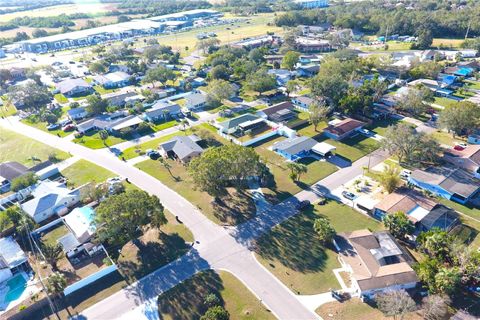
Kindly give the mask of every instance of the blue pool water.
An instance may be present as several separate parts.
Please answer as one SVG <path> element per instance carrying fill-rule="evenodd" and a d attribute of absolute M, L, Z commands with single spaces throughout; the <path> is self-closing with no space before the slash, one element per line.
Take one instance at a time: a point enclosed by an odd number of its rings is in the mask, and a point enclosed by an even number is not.
<path fill-rule="evenodd" d="M 92 223 L 94 220 L 95 213 L 93 209 L 91 207 L 85 206 L 80 208 L 79 209 L 79 210 L 84 217 L 85 217 L 88 222 Z"/>
<path fill-rule="evenodd" d="M 7 293 L 5 297 L 5 302 L 9 303 L 10 302 L 17 300 L 23 293 L 27 287 L 27 282 L 24 277 L 20 274 L 17 274 L 12 278 L 7 281 L 7 286 L 9 287 L 9 291 Z"/>

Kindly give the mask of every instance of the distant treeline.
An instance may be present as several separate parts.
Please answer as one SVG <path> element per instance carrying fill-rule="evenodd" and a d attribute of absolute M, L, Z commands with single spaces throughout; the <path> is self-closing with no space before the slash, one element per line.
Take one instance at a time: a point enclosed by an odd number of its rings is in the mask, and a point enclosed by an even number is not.
<path fill-rule="evenodd" d="M 159 1 L 157 0 L 125 0 L 118 5 L 118 8 L 121 9 L 123 14 L 147 14 L 151 16 L 157 15 L 161 15 L 179 12 L 188 10 L 199 9 L 204 9 L 213 7 L 208 1 L 201 0 L 195 1 L 188 1 L 166 0 Z"/>
<path fill-rule="evenodd" d="M 74 2 L 71 0 L 27 0 L 23 1 L 19 0 L 2 0 L 0 3 L 0 7 L 3 7 L 0 10 L 0 14 L 4 14 L 16 12 L 26 11 L 36 9 L 63 4 L 69 4 Z"/>
<path fill-rule="evenodd" d="M 423 30 L 430 30 L 434 37 L 464 37 L 469 28 L 469 36 L 480 36 L 480 0 L 426 0 L 404 1 L 403 5 L 395 5 L 390 1 L 374 0 L 335 6 L 325 9 L 294 11 L 290 11 L 276 17 L 275 22 L 277 26 L 317 25 L 324 23 L 329 23 L 336 27 L 351 28 L 370 34 L 385 34 L 416 35 Z"/>

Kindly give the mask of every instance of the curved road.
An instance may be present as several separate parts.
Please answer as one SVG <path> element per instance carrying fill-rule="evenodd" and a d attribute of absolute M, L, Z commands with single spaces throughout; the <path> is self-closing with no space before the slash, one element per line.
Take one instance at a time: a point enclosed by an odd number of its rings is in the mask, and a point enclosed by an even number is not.
<path fill-rule="evenodd" d="M 118 292 L 83 311 L 81 315 L 88 319 L 103 320 L 116 319 L 146 303 L 156 299 L 158 295 L 198 272 L 209 268 L 226 270 L 231 272 L 255 294 L 278 319 L 319 319 L 318 315 L 305 307 L 293 293 L 254 258 L 251 246 L 253 240 L 277 224 L 297 213 L 293 206 L 299 201 L 306 199 L 315 200 L 320 193 L 325 194 L 348 181 L 353 177 L 362 173 L 362 168 L 370 163 L 371 167 L 383 161 L 387 156 L 382 153 L 376 153 L 369 157 L 359 159 L 349 167 L 340 170 L 297 195 L 275 206 L 269 206 L 259 212 L 255 218 L 237 227 L 224 228 L 213 223 L 188 201 L 153 177 L 122 161 L 104 150 L 92 150 L 24 124 L 13 118 L 0 120 L 1 126 L 96 164 L 128 179 L 140 188 L 159 197 L 164 206 L 171 212 L 179 217 L 192 232 L 197 242 L 188 254 L 146 276 L 130 286 Z"/>

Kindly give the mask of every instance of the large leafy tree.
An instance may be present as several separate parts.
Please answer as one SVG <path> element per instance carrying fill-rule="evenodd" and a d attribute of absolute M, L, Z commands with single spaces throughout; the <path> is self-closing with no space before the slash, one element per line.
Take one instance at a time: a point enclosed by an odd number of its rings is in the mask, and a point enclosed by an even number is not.
<path fill-rule="evenodd" d="M 323 99 L 319 99 L 314 102 L 309 108 L 309 120 L 311 124 L 313 124 L 315 132 L 319 131 L 318 130 L 318 125 L 322 122 L 327 120 L 328 118 L 329 109 L 327 108 Z"/>
<path fill-rule="evenodd" d="M 232 85 L 228 81 L 222 80 L 214 80 L 210 81 L 206 89 L 207 93 L 207 103 L 211 108 L 215 108 L 221 105 L 223 100 L 230 98 L 234 93 L 234 89 Z"/>
<path fill-rule="evenodd" d="M 452 258 L 451 253 L 451 246 L 453 242 L 453 238 L 445 231 L 437 228 L 434 228 L 426 232 L 422 232 L 417 238 L 417 242 L 419 245 L 420 249 L 429 254 L 429 256 L 436 258 L 440 261 L 448 261 L 450 262 Z"/>
<path fill-rule="evenodd" d="M 17 85 L 9 87 L 8 92 L 8 96 L 10 100 L 14 102 L 18 102 L 23 104 L 24 108 L 38 111 L 42 109 L 50 102 L 51 102 L 52 96 L 51 92 L 47 88 L 36 83 L 31 83 L 27 85 Z"/>
<path fill-rule="evenodd" d="M 228 144 L 220 147 L 207 149 L 201 156 L 194 159 L 190 162 L 188 170 L 196 186 L 201 190 L 206 192 L 216 198 L 225 195 L 227 186 L 232 185 L 238 189 L 245 187 L 248 179 L 252 177 L 261 177 L 265 172 L 265 167 L 261 162 L 259 156 L 254 149 L 241 146 L 234 144 Z"/>
<path fill-rule="evenodd" d="M 63 251 L 60 245 L 58 244 L 43 243 L 41 247 L 41 250 L 47 262 L 51 265 L 53 270 L 56 271 L 58 270 L 57 263 L 58 260 L 62 257 L 63 253 Z"/>
<path fill-rule="evenodd" d="M 67 285 L 67 281 L 64 275 L 58 272 L 53 272 L 47 279 L 47 284 L 46 284 L 48 291 L 49 294 L 56 295 L 62 295 L 64 290 L 65 289 Z"/>
<path fill-rule="evenodd" d="M 106 241 L 113 244 L 122 244 L 136 237 L 138 230 L 148 225 L 158 228 L 167 222 L 164 213 L 164 209 L 158 198 L 150 195 L 144 191 L 132 190 L 108 198 L 100 204 L 96 210 L 96 215 L 97 235 L 101 241 Z"/>
<path fill-rule="evenodd" d="M 301 54 L 295 51 L 288 51 L 284 56 L 282 60 L 282 67 L 287 69 L 290 70 L 294 70 L 295 66 L 299 60 L 300 55 Z"/>
<path fill-rule="evenodd" d="M 92 96 L 88 96 L 86 100 L 87 100 L 86 111 L 90 114 L 95 115 L 100 114 L 106 111 L 108 106 L 108 102 L 106 99 L 102 99 L 100 96 L 96 95 L 90 95 Z"/>
<path fill-rule="evenodd" d="M 449 297 L 444 295 L 428 295 L 423 301 L 422 307 L 423 311 L 423 316 L 425 320 L 441 320 L 446 319 L 449 313 L 448 306 L 451 301 Z"/>
<path fill-rule="evenodd" d="M 163 84 L 161 85 L 165 85 L 167 81 L 172 80 L 172 81 L 176 79 L 176 74 L 170 69 L 163 66 L 158 66 L 158 67 L 151 69 L 149 69 L 146 73 L 144 78 L 143 81 L 147 83 L 151 83 L 154 87 L 157 82 L 159 82 Z"/>
<path fill-rule="evenodd" d="M 463 101 L 450 105 L 444 108 L 440 113 L 439 120 L 438 119 L 439 126 L 446 129 L 454 135 L 452 136 L 459 135 L 468 134 L 477 127 L 480 126 L 480 105 L 467 101 Z"/>
<path fill-rule="evenodd" d="M 397 104 L 397 108 L 398 108 L 413 115 L 420 115 L 426 112 L 429 106 L 426 103 L 434 101 L 433 91 L 422 85 L 417 87 L 409 89 L 406 95 L 401 96 Z"/>
<path fill-rule="evenodd" d="M 378 177 L 380 184 L 388 193 L 392 193 L 399 185 L 401 181 L 399 174 L 400 174 L 400 171 L 397 166 L 396 166 L 389 164 L 384 167 L 384 171 L 380 173 Z"/>
<path fill-rule="evenodd" d="M 404 239 L 406 235 L 412 234 L 415 228 L 412 222 L 408 218 L 405 213 L 401 212 L 397 212 L 392 214 L 388 214 L 384 217 L 383 222 L 385 226 L 395 238 Z"/>
<path fill-rule="evenodd" d="M 265 69 L 261 68 L 252 74 L 247 75 L 246 80 L 246 87 L 253 91 L 262 92 L 270 90 L 276 87 L 276 82 L 275 78 L 271 75 L 269 75 Z"/>
<path fill-rule="evenodd" d="M 336 234 L 335 230 L 328 219 L 322 217 L 320 218 L 315 219 L 314 224 L 314 228 L 321 242 L 325 243 L 329 243 L 332 241 Z"/>

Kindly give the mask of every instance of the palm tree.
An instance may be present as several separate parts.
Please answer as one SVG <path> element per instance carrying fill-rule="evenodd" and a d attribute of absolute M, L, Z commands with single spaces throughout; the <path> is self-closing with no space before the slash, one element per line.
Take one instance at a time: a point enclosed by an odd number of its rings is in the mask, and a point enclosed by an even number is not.
<path fill-rule="evenodd" d="M 63 251 L 60 245 L 56 244 L 43 243 L 41 250 L 47 262 L 51 265 L 53 270 L 58 270 L 57 264 L 57 260 L 62 256 L 63 252 Z"/>
<path fill-rule="evenodd" d="M 389 193 L 391 193 L 397 188 L 401 181 L 400 178 L 400 172 L 397 166 L 392 165 L 388 164 L 384 169 L 382 173 L 380 173 L 379 178 L 380 185 Z"/>
<path fill-rule="evenodd" d="M 102 140 L 104 145 L 107 146 L 106 141 L 107 140 L 109 136 L 108 131 L 104 130 L 100 130 L 102 131 L 99 131 L 99 136 L 101 140 Z"/>
<path fill-rule="evenodd" d="M 293 182 L 294 181 L 299 181 L 302 174 L 306 173 L 308 171 L 308 167 L 306 165 L 299 163 L 294 162 L 290 162 L 287 164 L 287 168 L 289 168 L 291 172 L 290 175 L 289 175 Z"/>

